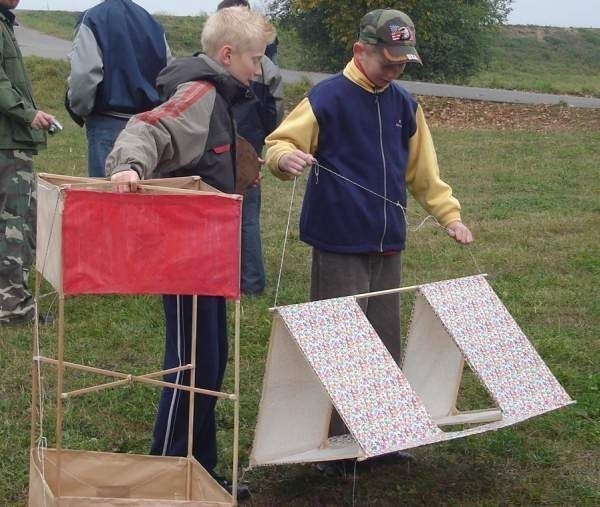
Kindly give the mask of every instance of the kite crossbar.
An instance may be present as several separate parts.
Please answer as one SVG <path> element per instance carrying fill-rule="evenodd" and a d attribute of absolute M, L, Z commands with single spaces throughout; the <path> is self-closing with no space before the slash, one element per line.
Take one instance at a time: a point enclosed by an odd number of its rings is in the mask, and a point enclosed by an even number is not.
<path fill-rule="evenodd" d="M 356 299 L 361 299 L 385 295 L 405 292 L 409 292 L 417 290 L 425 284 L 420 284 L 418 285 L 409 286 L 403 287 L 390 289 L 379 291 L 359 294 L 352 296 Z M 268 310 L 272 312 L 277 309 L 277 307 L 272 307 Z M 489 275 L 487 273 L 483 273 L 479 275 L 486 277 Z"/>

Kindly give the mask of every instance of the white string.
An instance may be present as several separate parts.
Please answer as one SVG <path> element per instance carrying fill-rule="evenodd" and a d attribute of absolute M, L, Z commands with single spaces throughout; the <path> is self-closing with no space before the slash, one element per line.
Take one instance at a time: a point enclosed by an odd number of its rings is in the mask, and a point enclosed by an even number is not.
<path fill-rule="evenodd" d="M 286 247 L 289 231 L 292 211 L 297 180 L 297 178 L 294 178 L 289 208 L 285 234 L 281 258 L 280 266 L 279 270 L 277 283 L 274 303 L 273 307 L 277 307 L 278 298 L 280 286 L 283 267 L 285 253 Z"/>
<path fill-rule="evenodd" d="M 328 168 L 316 161 L 314 163 L 314 169 L 316 184 L 318 184 L 318 175 L 319 169 L 323 169 L 345 181 L 381 199 L 390 204 L 399 208 L 402 212 L 407 228 L 413 232 L 416 232 L 420 230 L 428 220 L 433 220 L 437 226 L 448 232 L 448 229 L 440 224 L 438 220 L 432 215 L 426 216 L 419 225 L 411 229 L 407 214 L 409 211 L 415 214 L 416 213 L 404 206 L 398 201 L 393 201 L 385 196 L 378 193 L 368 188 L 333 170 Z"/>
<path fill-rule="evenodd" d="M 383 200 L 388 203 L 400 208 L 402 212 L 408 230 L 412 232 L 417 232 L 430 220 L 434 222 L 434 226 L 438 227 L 450 234 L 451 232 L 448 228 L 440 224 L 436 217 L 432 215 L 429 215 L 422 220 L 420 224 L 411 229 L 406 212 L 411 212 L 398 201 L 395 202 L 380 194 L 354 181 L 349 178 L 338 173 L 333 170 L 326 167 L 315 160 L 313 167 L 314 169 L 316 183 L 318 185 L 319 169 L 323 169 L 351 184 Z M 477 262 L 469 245 L 464 245 L 474 263 L 479 275 L 483 272 Z"/>

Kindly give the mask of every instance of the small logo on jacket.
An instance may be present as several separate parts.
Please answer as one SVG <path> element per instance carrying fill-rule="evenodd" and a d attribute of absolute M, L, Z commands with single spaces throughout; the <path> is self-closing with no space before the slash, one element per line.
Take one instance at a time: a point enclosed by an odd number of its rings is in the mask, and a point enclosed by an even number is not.
<path fill-rule="evenodd" d="M 397 127 L 402 128 L 403 124 L 402 123 L 402 119 L 398 119 L 400 120 L 397 120 L 394 126 Z"/>

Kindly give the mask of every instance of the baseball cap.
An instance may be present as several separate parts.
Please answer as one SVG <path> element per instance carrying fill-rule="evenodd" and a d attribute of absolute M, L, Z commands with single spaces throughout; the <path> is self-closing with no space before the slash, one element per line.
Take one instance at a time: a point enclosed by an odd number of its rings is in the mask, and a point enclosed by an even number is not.
<path fill-rule="evenodd" d="M 377 45 L 381 47 L 386 58 L 394 62 L 413 62 L 422 64 L 421 59 L 415 48 L 416 40 L 415 27 L 409 16 L 399 10 L 387 9 L 377 9 L 365 14 L 360 23 L 360 29 L 359 40 L 367 44 Z"/>

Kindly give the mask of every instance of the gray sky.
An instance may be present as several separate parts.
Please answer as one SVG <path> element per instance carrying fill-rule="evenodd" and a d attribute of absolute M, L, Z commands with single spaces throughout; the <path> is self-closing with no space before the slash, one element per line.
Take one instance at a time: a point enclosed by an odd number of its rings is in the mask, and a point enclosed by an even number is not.
<path fill-rule="evenodd" d="M 548 0 L 514 0 L 513 5 L 513 11 L 509 17 L 509 24 L 528 24 L 558 26 L 592 27 L 600 28 L 600 0 Z M 158 12 L 179 15 L 195 15 L 201 12 L 212 13 L 220 0 L 174 0 L 170 2 L 163 0 L 136 0 L 136 2 L 152 13 Z M 21 0 L 19 8 L 23 9 L 40 10 L 44 9 L 57 10 L 69 10 L 80 11 L 97 4 L 99 0 Z M 250 0 L 253 5 L 264 5 L 265 0 Z"/>

